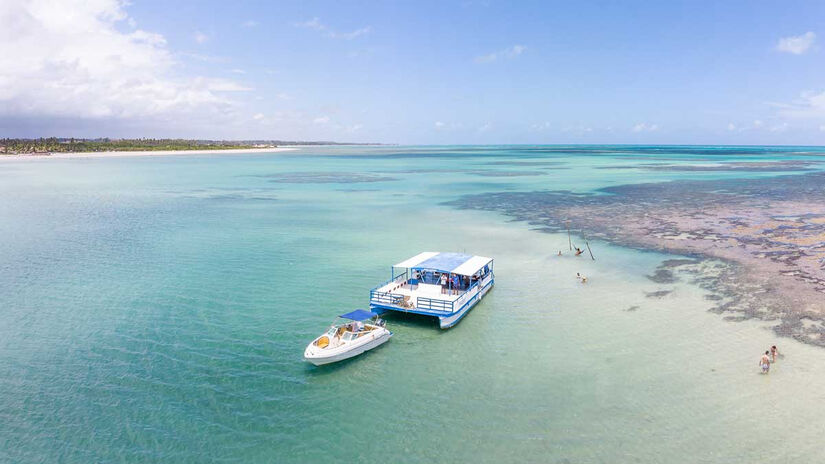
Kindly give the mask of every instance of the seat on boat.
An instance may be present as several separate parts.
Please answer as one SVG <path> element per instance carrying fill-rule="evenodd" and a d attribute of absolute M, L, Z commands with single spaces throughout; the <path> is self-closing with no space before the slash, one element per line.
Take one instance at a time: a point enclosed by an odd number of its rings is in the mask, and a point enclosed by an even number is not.
<path fill-rule="evenodd" d="M 316 343 L 317 346 L 321 348 L 325 348 L 328 346 L 330 341 L 328 336 L 321 336 Z"/>

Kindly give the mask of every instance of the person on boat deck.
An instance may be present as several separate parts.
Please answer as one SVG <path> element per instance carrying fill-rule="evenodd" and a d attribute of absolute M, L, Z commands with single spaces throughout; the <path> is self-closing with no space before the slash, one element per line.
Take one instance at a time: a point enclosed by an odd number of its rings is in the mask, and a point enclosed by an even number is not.
<path fill-rule="evenodd" d="M 441 293 L 443 294 L 447 293 L 447 278 L 446 274 L 441 274 L 440 282 L 441 288 L 442 286 Z"/>
<path fill-rule="evenodd" d="M 355 328 L 354 332 L 359 332 L 364 329 L 364 325 L 362 321 L 355 321 Z"/>
<path fill-rule="evenodd" d="M 456 295 L 459 293 L 460 285 L 460 277 L 456 274 L 453 275 L 452 284 L 453 294 Z"/>

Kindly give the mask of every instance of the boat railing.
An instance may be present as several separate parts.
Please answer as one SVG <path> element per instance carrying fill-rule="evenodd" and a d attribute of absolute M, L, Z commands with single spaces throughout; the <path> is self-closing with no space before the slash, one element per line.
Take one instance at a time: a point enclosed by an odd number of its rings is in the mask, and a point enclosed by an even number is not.
<path fill-rule="evenodd" d="M 460 305 L 458 311 L 462 311 L 467 306 L 473 302 L 481 298 L 482 293 L 493 283 L 493 276 L 491 272 L 490 274 L 481 280 L 476 282 L 473 286 L 479 286 L 478 291 L 474 292 L 471 297 L 470 297 Z M 457 302 L 460 300 L 456 300 L 456 304 Z"/>
<path fill-rule="evenodd" d="M 482 291 L 492 283 L 492 272 L 483 278 L 472 283 L 467 289 L 463 291 L 461 296 L 455 300 L 445 300 L 420 296 L 416 298 L 415 305 L 415 309 L 449 313 L 460 311 L 470 303 L 476 300 Z M 399 278 L 406 276 L 402 274 L 393 280 L 389 280 L 370 292 L 370 302 L 376 304 L 390 305 L 403 308 L 404 295 L 396 293 L 392 293 L 394 289 L 386 292 L 377 290 L 393 282 L 404 284 Z"/>
<path fill-rule="evenodd" d="M 406 283 L 408 274 L 406 271 L 386 281 L 373 288 L 372 291 L 376 291 L 381 288 L 389 284 L 393 283 L 397 283 L 401 284 Z"/>
<path fill-rule="evenodd" d="M 453 301 L 443 300 L 424 297 L 417 297 L 416 302 L 416 309 L 424 309 L 434 311 L 449 312 L 453 312 Z"/>
<path fill-rule="evenodd" d="M 372 290 L 370 293 L 370 302 L 400 306 L 400 304 L 403 300 L 403 295 L 395 294 L 388 292 L 383 292 L 376 290 Z"/>
<path fill-rule="evenodd" d="M 466 300 L 471 299 L 476 294 L 472 292 L 475 289 L 479 289 L 486 286 L 486 284 L 491 277 L 492 277 L 492 273 L 488 273 L 485 277 L 479 280 L 474 281 L 467 289 L 463 291 L 462 295 L 454 302 L 460 309 Z"/>

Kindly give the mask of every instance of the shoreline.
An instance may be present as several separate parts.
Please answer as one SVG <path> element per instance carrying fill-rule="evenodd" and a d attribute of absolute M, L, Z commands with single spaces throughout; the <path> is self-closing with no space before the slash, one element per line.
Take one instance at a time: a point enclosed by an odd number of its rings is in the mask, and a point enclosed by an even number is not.
<path fill-rule="evenodd" d="M 34 159 L 71 159 L 104 158 L 141 157 L 166 156 L 179 156 L 213 154 L 224 154 L 231 155 L 240 154 L 273 153 L 292 151 L 299 149 L 299 147 L 292 147 L 234 149 L 174 150 L 142 151 L 116 151 L 94 152 L 61 152 L 44 155 L 0 155 L 0 160 L 7 159 L 11 160 Z"/>

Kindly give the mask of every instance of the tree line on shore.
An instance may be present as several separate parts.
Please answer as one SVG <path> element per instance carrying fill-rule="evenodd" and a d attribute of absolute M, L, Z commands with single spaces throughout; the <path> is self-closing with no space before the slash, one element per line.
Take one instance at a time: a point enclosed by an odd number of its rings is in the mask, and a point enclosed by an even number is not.
<path fill-rule="evenodd" d="M 26 139 L 5 138 L 0 139 L 0 154 L 48 153 L 69 152 L 135 151 L 191 150 L 228 149 L 244 149 L 264 146 L 268 148 L 276 145 L 268 143 L 256 143 L 241 141 L 226 141 L 175 139 L 154 139 L 150 138 L 132 139 L 115 139 L 103 138 L 95 139 L 61 138 L 52 137 L 48 138 Z"/>

